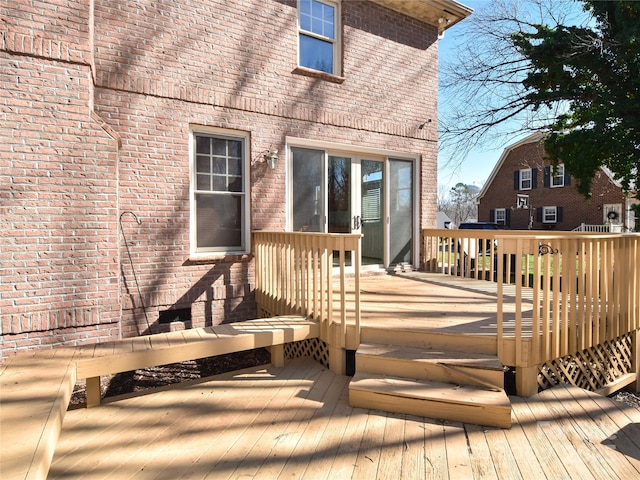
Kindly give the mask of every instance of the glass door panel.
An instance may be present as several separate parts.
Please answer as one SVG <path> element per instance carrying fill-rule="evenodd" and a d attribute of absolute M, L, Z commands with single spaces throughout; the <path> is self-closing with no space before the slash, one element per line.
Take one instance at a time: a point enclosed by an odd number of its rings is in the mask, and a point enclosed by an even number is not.
<path fill-rule="evenodd" d="M 363 235 L 362 244 L 362 265 L 384 265 L 384 204 L 383 171 L 384 163 L 380 161 L 362 160 L 360 162 L 360 174 L 361 182 L 359 186 L 360 204 L 361 211 L 357 222 L 361 227 L 360 231 Z"/>
<path fill-rule="evenodd" d="M 292 148 L 292 181 L 293 218 L 292 226 L 294 231 L 324 232 L 324 187 L 325 183 L 324 166 L 324 151 Z"/>
<path fill-rule="evenodd" d="M 352 233 L 352 223 L 351 188 L 352 190 L 351 173 L 352 163 L 350 158 L 343 157 L 329 156 L 328 167 L 328 233 Z"/>
<path fill-rule="evenodd" d="M 409 161 L 390 159 L 389 164 L 389 257 L 391 264 L 406 263 L 412 263 L 413 227 L 413 162 Z"/>

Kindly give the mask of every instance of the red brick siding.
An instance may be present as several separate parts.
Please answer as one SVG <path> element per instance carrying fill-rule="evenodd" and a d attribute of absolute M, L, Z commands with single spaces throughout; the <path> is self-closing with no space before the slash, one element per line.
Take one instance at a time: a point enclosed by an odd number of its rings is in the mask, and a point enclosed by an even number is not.
<path fill-rule="evenodd" d="M 90 341 L 107 336 L 132 336 L 153 330 L 160 310 L 191 307 L 194 327 L 255 317 L 253 256 L 249 255 L 198 261 L 189 260 L 189 125 L 215 126 L 250 133 L 251 229 L 284 229 L 286 223 L 286 162 L 281 161 L 275 171 L 267 170 L 259 154 L 270 147 L 278 148 L 284 161 L 285 136 L 293 136 L 420 155 L 420 227 L 436 225 L 437 29 L 367 2 L 343 2 L 343 78 L 330 81 L 297 73 L 297 12 L 294 1 L 268 0 L 186 0 L 161 2 L 141 8 L 138 2 L 95 1 L 95 29 L 89 28 L 90 1 L 31 1 L 32 9 L 10 10 L 11 21 L 5 25 L 3 58 L 2 99 L 11 112 L 2 114 L 2 154 L 10 153 L 12 188 L 3 194 L 3 228 L 17 232 L 3 244 L 1 261 L 11 269 L 3 277 L 1 305 L 3 353 L 32 346 Z M 139 226 L 129 214 L 122 217 L 123 236 L 117 229 L 121 212 L 133 211 L 142 222 Z M 95 123 L 89 115 L 91 106 L 106 124 Z M 20 50 L 29 36 L 38 39 L 25 51 Z M 34 221 L 42 228 L 32 234 Z"/>
<path fill-rule="evenodd" d="M 575 190 L 576 182 L 572 177 L 570 186 L 550 188 L 544 186 L 544 168 L 549 165 L 544 156 L 544 149 L 540 141 L 519 146 L 510 151 L 486 192 L 479 202 L 478 215 L 479 221 L 490 221 L 490 209 L 501 208 L 510 208 L 515 206 L 517 193 L 529 195 L 529 204 L 533 207 L 554 206 L 563 207 L 563 219 L 555 224 L 546 224 L 537 221 L 535 211 L 533 213 L 533 229 L 538 230 L 550 229 L 568 231 L 583 224 L 600 225 L 604 222 L 602 210 L 604 204 L 624 204 L 624 195 L 621 189 L 615 185 L 603 171 L 598 171 L 592 183 L 592 197 L 587 199 Z M 514 190 L 514 171 L 526 168 L 537 169 L 537 188 L 529 190 Z M 530 210 L 513 209 L 511 213 L 510 229 L 528 229 Z"/>
<path fill-rule="evenodd" d="M 117 199 L 117 160 L 116 143 L 92 120 L 89 109 L 90 73 L 88 66 L 34 58 L 26 55 L 13 56 L 0 51 L 0 103 L 8 106 L 0 116 L 0 155 L 2 159 L 1 221 L 3 230 L 1 251 L 2 281 L 0 288 L 0 350 L 4 352 L 36 345 L 74 343 L 110 336 L 118 330 L 119 304 L 118 298 Z"/>

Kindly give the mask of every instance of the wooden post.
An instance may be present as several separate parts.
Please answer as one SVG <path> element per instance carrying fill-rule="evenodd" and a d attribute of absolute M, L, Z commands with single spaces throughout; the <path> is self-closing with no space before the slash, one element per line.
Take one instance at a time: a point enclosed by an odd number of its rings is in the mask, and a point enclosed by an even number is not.
<path fill-rule="evenodd" d="M 330 370 L 334 373 L 338 375 L 346 375 L 346 350 L 345 350 L 339 346 L 335 346 L 330 344 L 328 345 L 329 353 L 329 364 Z"/>
<path fill-rule="evenodd" d="M 516 392 L 518 396 L 525 397 L 529 397 L 535 395 L 538 391 L 538 384 L 537 380 L 538 372 L 538 365 L 525 367 L 516 367 L 516 374 L 515 378 L 516 382 Z"/>
<path fill-rule="evenodd" d="M 274 345 L 270 347 L 271 363 L 274 367 L 279 368 L 283 367 L 285 362 L 284 355 L 284 344 Z"/>
<path fill-rule="evenodd" d="M 97 377 L 91 377 L 86 379 L 86 398 L 87 408 L 95 407 L 101 404 L 100 376 Z"/>

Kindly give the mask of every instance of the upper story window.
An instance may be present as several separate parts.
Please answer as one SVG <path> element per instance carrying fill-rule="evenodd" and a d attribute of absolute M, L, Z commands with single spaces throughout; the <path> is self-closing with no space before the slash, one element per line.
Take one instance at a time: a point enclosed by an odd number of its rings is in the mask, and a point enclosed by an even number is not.
<path fill-rule="evenodd" d="M 561 164 L 554 167 L 550 165 L 544 167 L 544 186 L 553 188 L 556 187 L 560 187 L 569 186 L 571 183 L 571 176 L 568 174 L 564 165 Z"/>
<path fill-rule="evenodd" d="M 551 183 L 551 187 L 561 187 L 565 185 L 565 170 L 564 165 L 558 165 L 552 171 Z"/>
<path fill-rule="evenodd" d="M 299 12 L 299 66 L 338 76 L 340 72 L 340 45 L 338 33 L 339 15 L 339 3 L 331 0 L 299 0 L 298 4 Z"/>
<path fill-rule="evenodd" d="M 219 252 L 236 254 L 245 253 L 248 249 L 248 168 L 248 135 L 243 133 L 236 134 L 228 131 L 192 131 L 192 147 L 191 244 L 193 253 Z"/>
<path fill-rule="evenodd" d="M 519 184 L 519 190 L 528 190 L 532 189 L 532 169 L 523 169 L 519 171 L 520 175 Z"/>
<path fill-rule="evenodd" d="M 506 210 L 505 208 L 496 208 L 495 211 L 494 218 L 494 222 L 500 225 L 507 225 L 507 221 Z"/>

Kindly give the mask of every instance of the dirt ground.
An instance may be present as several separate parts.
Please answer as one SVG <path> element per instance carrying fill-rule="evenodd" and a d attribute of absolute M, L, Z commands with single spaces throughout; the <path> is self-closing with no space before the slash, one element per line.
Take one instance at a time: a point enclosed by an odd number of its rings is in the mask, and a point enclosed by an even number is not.
<path fill-rule="evenodd" d="M 194 380 L 232 371 L 270 363 L 270 353 L 265 349 L 257 349 L 247 351 L 172 364 L 127 372 L 101 378 L 101 386 L 103 398 L 116 396 L 160 387 L 189 380 Z M 84 382 L 79 382 L 74 389 L 69 408 L 77 408 L 86 404 L 86 391 Z M 640 394 L 621 391 L 610 397 L 616 400 L 640 409 Z"/>

